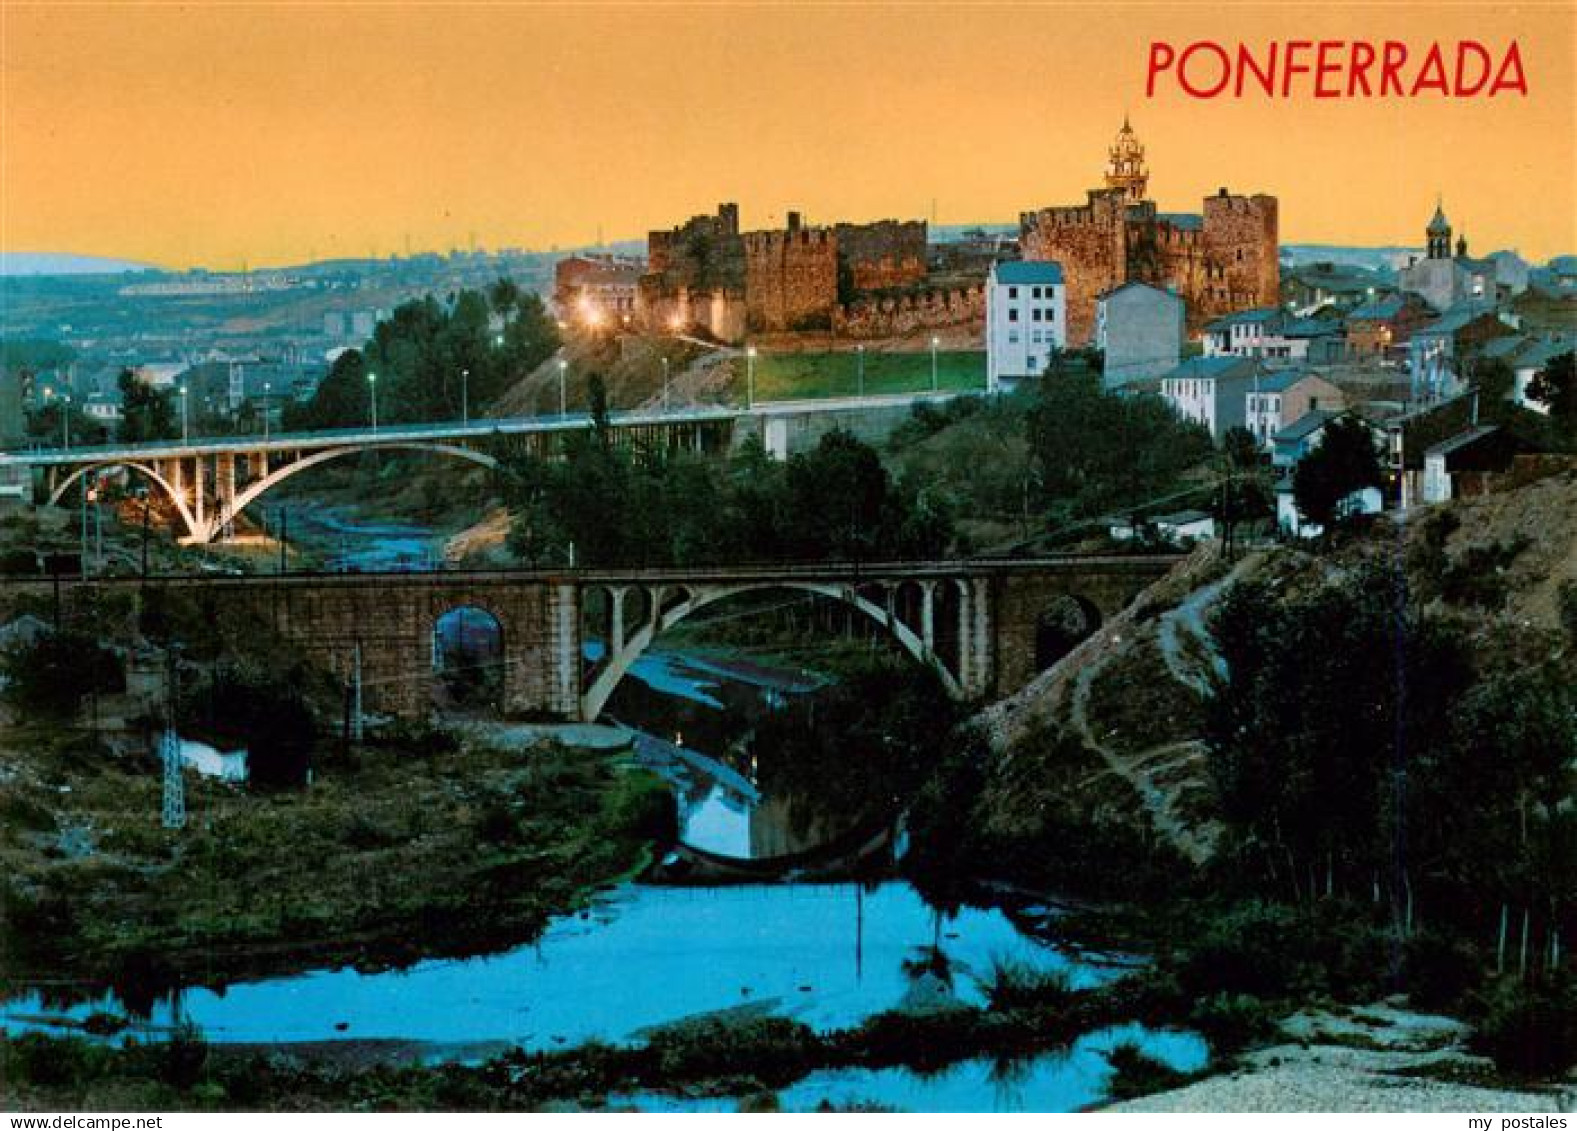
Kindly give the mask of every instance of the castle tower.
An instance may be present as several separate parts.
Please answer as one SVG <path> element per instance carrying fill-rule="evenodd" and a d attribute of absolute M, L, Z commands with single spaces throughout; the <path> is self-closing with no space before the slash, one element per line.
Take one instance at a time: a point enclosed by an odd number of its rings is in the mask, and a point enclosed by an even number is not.
<path fill-rule="evenodd" d="M 1126 203 L 1141 203 L 1146 197 L 1148 174 L 1144 164 L 1144 147 L 1132 130 L 1126 114 L 1123 125 L 1109 151 L 1110 164 L 1104 180 L 1108 190 L 1117 189 L 1123 191 Z"/>
<path fill-rule="evenodd" d="M 1437 209 L 1426 230 L 1427 259 L 1451 259 L 1451 241 L 1452 229 L 1437 198 Z"/>

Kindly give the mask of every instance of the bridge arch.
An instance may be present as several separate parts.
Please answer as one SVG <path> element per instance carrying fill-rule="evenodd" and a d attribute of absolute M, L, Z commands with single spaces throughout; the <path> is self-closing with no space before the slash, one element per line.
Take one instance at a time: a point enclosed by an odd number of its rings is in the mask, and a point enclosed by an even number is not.
<path fill-rule="evenodd" d="M 409 441 L 345 446 L 321 450 L 284 464 L 240 491 L 229 505 L 220 509 L 209 523 L 209 532 L 204 542 L 261 496 L 295 474 L 331 460 L 368 451 L 399 450 L 419 451 L 445 455 L 466 460 L 494 470 L 500 465 L 495 458 L 485 453 L 461 446 L 430 442 Z"/>
<path fill-rule="evenodd" d="M 760 582 L 700 586 L 683 583 L 670 588 L 683 590 L 686 596 L 671 605 L 666 598 L 667 587 L 652 596 L 653 615 L 616 650 L 610 640 L 608 658 L 582 696 L 581 721 L 595 722 L 622 678 L 659 635 L 705 607 L 745 593 L 779 590 L 806 592 L 839 601 L 854 608 L 888 631 L 903 651 L 937 673 L 949 695 L 958 700 L 966 697 L 959 677 L 947 669 L 923 638 L 897 616 L 893 608 L 875 604 L 865 589 L 846 584 L 787 579 Z"/>
<path fill-rule="evenodd" d="M 75 469 L 56 486 L 49 496 L 48 505 L 53 506 L 58 504 L 73 483 L 91 473 L 116 468 L 122 468 L 139 473 L 162 489 L 167 498 L 174 504 L 185 526 L 189 538 L 196 539 L 199 532 L 199 524 L 181 493 L 163 476 L 148 464 L 129 459 L 113 459 L 84 465 Z"/>

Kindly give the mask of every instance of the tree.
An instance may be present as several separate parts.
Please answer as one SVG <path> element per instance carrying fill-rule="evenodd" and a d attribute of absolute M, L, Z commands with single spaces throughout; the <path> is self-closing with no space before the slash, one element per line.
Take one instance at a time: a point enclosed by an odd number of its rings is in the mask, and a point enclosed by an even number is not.
<path fill-rule="evenodd" d="M 370 423 L 370 393 L 366 377 L 367 369 L 363 355 L 357 350 L 348 350 L 338 356 L 316 389 L 311 400 L 303 405 L 291 404 L 286 407 L 284 424 L 287 429 L 308 430 L 359 426 Z"/>
<path fill-rule="evenodd" d="M 127 442 L 136 442 L 169 439 L 180 434 L 172 394 L 157 389 L 141 379 L 130 369 L 123 369 L 118 376 L 118 386 L 122 401 L 122 419 L 118 434 L 120 439 Z"/>
<path fill-rule="evenodd" d="M 0 656 L 0 669 L 5 673 L 4 696 L 23 713 L 57 722 L 68 722 L 77 715 L 84 700 L 91 695 L 114 693 L 124 689 L 124 673 L 121 657 L 89 635 L 71 631 L 50 631 Z"/>
<path fill-rule="evenodd" d="M 1043 503 L 1064 518 L 1082 517 L 1142 501 L 1172 486 L 1180 474 L 1210 456 L 1211 440 L 1203 427 L 1182 420 L 1161 398 L 1117 395 L 1103 390 L 1099 375 L 1084 364 L 1070 364 L 1064 355 L 1058 353 L 1037 385 L 1027 421 L 1028 445 Z"/>
<path fill-rule="evenodd" d="M 1548 407 L 1553 421 L 1570 437 L 1577 433 L 1577 368 L 1574 364 L 1574 352 L 1568 351 L 1553 358 L 1533 378 L 1528 387 L 1528 396 Z"/>
<path fill-rule="evenodd" d="M 375 330 L 372 338 L 358 354 L 343 354 L 306 407 L 291 414 L 289 426 L 318 428 L 364 424 L 368 419 L 369 397 L 364 378 L 368 371 L 378 374 L 379 416 L 386 422 L 438 421 L 481 414 L 515 383 L 556 353 L 560 343 L 556 324 L 537 294 L 522 294 L 514 283 L 506 279 L 494 283 L 487 291 L 461 290 L 446 304 L 430 296 L 400 304 Z M 495 331 L 494 316 L 503 319 L 502 333 Z"/>
<path fill-rule="evenodd" d="M 1243 426 L 1235 425 L 1228 429 L 1222 437 L 1221 449 L 1231 468 L 1241 471 L 1251 470 L 1260 466 L 1260 446 L 1253 433 Z"/>
<path fill-rule="evenodd" d="M 1355 417 L 1339 417 L 1326 425 L 1322 441 L 1299 462 L 1294 473 L 1294 496 L 1299 512 L 1310 522 L 1320 525 L 1328 534 L 1346 515 L 1344 504 L 1357 491 L 1382 485 L 1383 476 L 1373 438 L 1367 425 Z"/>
<path fill-rule="evenodd" d="M 521 295 L 518 285 L 508 278 L 500 278 L 488 287 L 488 298 L 493 311 L 506 319 L 514 312 Z"/>
<path fill-rule="evenodd" d="M 1208 703 L 1206 734 L 1221 809 L 1237 848 L 1265 882 L 1285 896 L 1344 883 L 1350 890 L 1389 873 L 1397 838 L 1426 821 L 1395 822 L 1405 778 L 1397 774 L 1447 743 L 1450 724 L 1439 705 L 1454 701 L 1470 683 L 1471 673 L 1462 643 L 1446 624 L 1410 611 L 1405 581 L 1389 570 L 1368 567 L 1345 581 L 1305 595 L 1289 594 L 1262 580 L 1233 585 L 1223 599 L 1209 626 L 1227 673 Z"/>

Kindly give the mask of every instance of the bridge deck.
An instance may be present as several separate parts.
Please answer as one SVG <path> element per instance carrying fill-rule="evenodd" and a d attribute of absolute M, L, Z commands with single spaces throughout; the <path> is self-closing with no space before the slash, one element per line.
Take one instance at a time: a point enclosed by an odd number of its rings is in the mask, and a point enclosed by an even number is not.
<path fill-rule="evenodd" d="M 813 580 L 858 583 L 863 580 L 1028 574 L 1069 571 L 1152 574 L 1166 570 L 1186 556 L 1181 554 L 1064 554 L 1022 558 L 980 557 L 927 561 L 763 563 L 759 565 L 658 568 L 521 569 L 517 568 L 324 572 L 302 571 L 240 574 L 198 573 L 103 576 L 62 575 L 62 583 L 127 586 L 176 583 L 222 587 L 272 585 L 420 586 L 491 585 L 522 583 L 629 584 L 718 584 Z M 0 577 L 0 587 L 49 585 L 55 579 L 48 577 Z"/>
<path fill-rule="evenodd" d="M 0 464 L 19 464 L 31 467 L 68 466 L 129 460 L 152 460 L 241 452 L 300 452 L 344 446 L 371 446 L 457 441 L 584 430 L 592 424 L 588 413 L 487 418 L 470 421 L 388 425 L 377 428 L 351 428 L 298 432 L 282 432 L 194 438 L 186 441 L 160 441 L 38 449 L 0 454 Z M 609 423 L 617 429 L 731 422 L 739 419 L 787 414 L 800 415 L 888 407 L 951 399 L 964 393 L 944 392 L 760 402 L 749 408 L 723 405 L 676 408 L 664 411 L 618 411 L 609 413 Z"/>

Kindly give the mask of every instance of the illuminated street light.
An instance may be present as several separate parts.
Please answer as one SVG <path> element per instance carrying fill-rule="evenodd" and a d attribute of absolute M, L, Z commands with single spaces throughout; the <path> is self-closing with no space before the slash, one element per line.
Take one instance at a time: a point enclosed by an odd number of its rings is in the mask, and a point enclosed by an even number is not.
<path fill-rule="evenodd" d="M 670 365 L 669 360 L 665 355 L 661 359 L 663 376 L 662 397 L 662 408 L 664 413 L 669 412 L 669 385 Z"/>
<path fill-rule="evenodd" d="M 931 386 L 933 393 L 939 391 L 938 366 L 938 349 L 940 342 L 939 336 L 933 335 L 930 341 L 931 351 Z"/>
<path fill-rule="evenodd" d="M 378 420 L 376 390 L 376 384 L 377 376 L 375 372 L 369 371 L 367 379 L 368 379 L 370 399 L 371 428 L 375 433 L 378 428 Z"/>
<path fill-rule="evenodd" d="M 558 363 L 559 385 L 559 413 L 560 417 L 567 415 L 567 372 L 568 364 L 567 360 L 561 358 Z"/>
<path fill-rule="evenodd" d="M 752 408 L 754 403 L 754 385 L 755 363 L 758 352 L 756 346 L 747 347 L 747 387 L 746 406 L 747 410 Z"/>
<path fill-rule="evenodd" d="M 188 442 L 189 438 L 189 402 L 188 387 L 184 384 L 179 387 L 181 402 L 182 432 L 183 443 Z"/>
<path fill-rule="evenodd" d="M 461 377 L 462 379 L 462 423 L 468 423 L 468 387 L 469 369 L 462 369 Z"/>
<path fill-rule="evenodd" d="M 263 411 L 264 437 L 266 443 L 268 439 L 270 423 L 270 404 L 271 382 L 265 382 L 264 391 Z"/>

